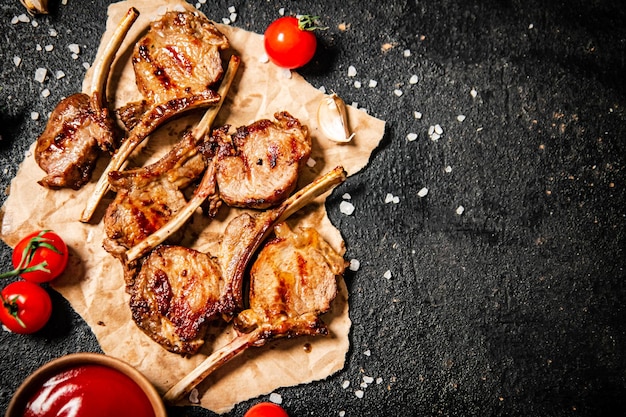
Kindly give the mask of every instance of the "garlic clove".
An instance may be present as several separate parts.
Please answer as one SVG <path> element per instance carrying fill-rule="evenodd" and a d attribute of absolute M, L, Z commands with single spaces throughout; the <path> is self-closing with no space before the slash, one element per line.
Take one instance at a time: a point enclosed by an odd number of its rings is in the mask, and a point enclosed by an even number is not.
<path fill-rule="evenodd" d="M 48 0 L 19 0 L 25 6 L 27 10 L 31 15 L 40 14 L 49 14 L 48 4 Z"/>
<path fill-rule="evenodd" d="M 349 129 L 345 102 L 334 93 L 326 96 L 320 101 L 317 115 L 318 123 L 323 133 L 330 139 L 336 142 L 341 142 L 345 143 L 350 141 L 354 137 L 354 133 L 351 134 Z"/>

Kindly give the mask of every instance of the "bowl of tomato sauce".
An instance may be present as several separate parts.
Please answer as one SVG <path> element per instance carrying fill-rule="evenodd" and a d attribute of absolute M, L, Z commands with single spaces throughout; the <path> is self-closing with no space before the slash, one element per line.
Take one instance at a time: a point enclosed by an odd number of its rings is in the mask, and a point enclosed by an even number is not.
<path fill-rule="evenodd" d="M 52 360 L 38 369 L 21 384 L 9 404 L 5 417 L 44 417 L 61 416 L 92 417 L 106 416 L 127 417 L 166 417 L 167 415 L 162 399 L 152 384 L 143 374 L 126 362 L 104 354 L 94 353 L 74 353 Z"/>

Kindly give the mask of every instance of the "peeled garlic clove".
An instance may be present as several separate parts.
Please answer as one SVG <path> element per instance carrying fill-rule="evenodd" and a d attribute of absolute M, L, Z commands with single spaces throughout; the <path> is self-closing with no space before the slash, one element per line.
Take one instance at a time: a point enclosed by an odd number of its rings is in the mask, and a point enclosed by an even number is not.
<path fill-rule="evenodd" d="M 20 0 L 21 2 L 26 8 L 29 13 L 33 15 L 36 14 L 49 14 L 48 5 L 48 0 Z"/>
<path fill-rule="evenodd" d="M 342 99 L 334 93 L 324 97 L 320 102 L 318 109 L 318 123 L 323 133 L 330 139 L 337 142 L 348 142 L 353 138 L 354 133 L 351 134 L 348 125 L 346 106 Z"/>

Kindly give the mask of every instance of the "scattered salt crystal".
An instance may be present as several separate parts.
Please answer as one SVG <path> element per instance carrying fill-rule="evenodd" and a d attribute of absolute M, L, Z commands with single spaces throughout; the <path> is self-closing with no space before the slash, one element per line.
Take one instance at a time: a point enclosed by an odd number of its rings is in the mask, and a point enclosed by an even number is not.
<path fill-rule="evenodd" d="M 55 77 L 56 79 L 60 79 L 65 77 L 65 73 L 61 70 L 57 70 L 55 73 Z"/>
<path fill-rule="evenodd" d="M 348 69 L 348 74 L 347 72 L 348 77 L 352 77 L 356 76 L 357 72 L 356 68 L 354 66 L 350 65 Z"/>
<path fill-rule="evenodd" d="M 411 55 L 411 51 L 409 49 L 405 49 L 403 52 L 403 56 L 406 57 L 412 56 Z"/>
<path fill-rule="evenodd" d="M 42 51 L 43 49 L 41 45 L 39 44 L 37 44 L 35 48 L 37 51 Z"/>
<path fill-rule="evenodd" d="M 390 203 L 392 202 L 394 197 L 391 193 L 387 193 L 385 197 L 385 198 L 384 202 L 386 203 Z"/>
<path fill-rule="evenodd" d="M 464 210 L 465 210 L 463 206 L 461 204 L 456 210 L 456 214 L 459 215 L 463 214 Z"/>
<path fill-rule="evenodd" d="M 344 193 L 342 196 L 342 198 L 346 200 L 350 200 L 351 199 L 351 195 L 348 193 Z"/>
<path fill-rule="evenodd" d="M 477 92 L 473 87 L 472 90 L 470 92 L 471 97 L 475 98 L 477 96 Z"/>
<path fill-rule="evenodd" d="M 272 403 L 279 404 L 279 405 L 282 404 L 282 396 L 279 394 L 275 393 L 271 393 L 269 397 L 269 399 Z"/>
<path fill-rule="evenodd" d="M 229 6 L 228 10 L 230 14 L 231 13 L 235 13 L 236 11 L 236 10 L 235 6 Z M 206 0 L 202 1 L 200 2 L 205 2 Z"/>
<path fill-rule="evenodd" d="M 534 24 L 532 23 L 530 23 L 528 27 L 528 29 L 532 29 L 531 30 L 534 28 Z"/>
<path fill-rule="evenodd" d="M 350 381 L 348 380 L 344 380 L 342 383 L 342 387 L 343 389 L 347 389 L 350 385 Z"/>
<path fill-rule="evenodd" d="M 194 388 L 190 393 L 188 398 L 191 404 L 198 404 L 200 403 L 199 398 L 199 393 L 198 389 Z"/>
<path fill-rule="evenodd" d="M 45 88 L 41 93 L 42 97 L 46 97 L 50 96 L 51 93 L 49 89 Z"/>
<path fill-rule="evenodd" d="M 38 21 L 34 20 L 31 23 L 31 25 L 35 28 L 37 28 L 39 25 Z"/>
<path fill-rule="evenodd" d="M 358 80 L 354 82 L 354 87 L 357 88 L 361 88 L 362 85 L 360 81 L 359 82 Z"/>
<path fill-rule="evenodd" d="M 364 396 L 364 391 L 362 390 L 356 390 L 354 393 L 357 398 L 363 398 Z"/>
<path fill-rule="evenodd" d="M 222 18 L 222 23 L 225 25 L 230 25 L 231 21 L 229 18 Z"/>
<path fill-rule="evenodd" d="M 87 71 L 90 67 L 91 66 L 90 63 L 86 62 L 83 62 L 82 65 Z"/>
<path fill-rule="evenodd" d="M 77 44 L 73 43 L 68 45 L 68 49 L 74 54 L 79 54 L 80 52 L 80 46 Z"/>
<path fill-rule="evenodd" d="M 365 384 L 370 384 L 374 382 L 374 378 L 369 376 L 363 376 L 363 382 L 367 383 Z"/>
<path fill-rule="evenodd" d="M 364 382 L 363 381 L 360 385 L 360 387 L 365 389 L 368 388 L 368 384 Z"/>
<path fill-rule="evenodd" d="M 422 113 L 418 111 L 414 111 L 414 118 L 417 119 L 421 119 L 422 117 Z"/>
<path fill-rule="evenodd" d="M 437 139 L 440 139 L 441 135 L 436 133 L 433 133 L 431 136 L 431 140 L 435 142 L 439 140 Z"/>
<path fill-rule="evenodd" d="M 412 84 L 417 84 L 418 80 L 418 76 L 416 75 L 412 75 L 410 79 L 409 78 L 409 83 Z"/>
<path fill-rule="evenodd" d="M 394 89 L 393 93 L 397 96 L 399 97 L 403 95 L 403 94 L 402 90 L 398 89 Z"/>
<path fill-rule="evenodd" d="M 347 201 L 342 201 L 340 204 L 340 211 L 342 214 L 349 215 L 353 214 L 355 208 L 353 204 Z"/>
<path fill-rule="evenodd" d="M 371 355 L 371 350 L 367 349 L 369 350 L 367 350 L 362 353 L 366 356 L 370 357 Z"/>
<path fill-rule="evenodd" d="M 310 157 L 309 157 L 306 163 L 308 167 L 312 168 L 313 167 L 317 164 L 316 160 Z"/>
<path fill-rule="evenodd" d="M 31 112 L 31 119 L 34 120 L 38 120 L 40 115 L 39 114 L 38 112 Z"/>
<path fill-rule="evenodd" d="M 368 85 L 371 88 L 373 88 L 377 86 L 378 82 L 375 80 L 370 79 Z"/>
<path fill-rule="evenodd" d="M 71 54 L 72 59 L 76 60 L 78 59 L 78 55 L 74 53 Z"/>
<path fill-rule="evenodd" d="M 43 83 L 46 77 L 47 73 L 47 69 L 45 68 L 37 68 L 37 70 L 35 72 L 35 81 L 39 81 L 37 82 Z"/>
<path fill-rule="evenodd" d="M 324 86 L 320 86 L 318 89 L 321 93 L 326 94 L 326 87 Z"/>
<path fill-rule="evenodd" d="M 439 135 L 443 134 L 443 131 L 442 127 L 438 124 L 437 123 L 434 127 L 434 132 L 438 134 Z"/>
<path fill-rule="evenodd" d="M 45 51 L 49 52 L 53 50 L 54 48 L 54 46 L 50 44 L 49 44 L 44 47 Z"/>
<path fill-rule="evenodd" d="M 390 270 L 387 270 L 383 275 L 383 277 L 387 279 L 391 279 L 392 278 L 392 274 Z"/>
<path fill-rule="evenodd" d="M 377 379 L 376 377 L 376 384 L 381 384 L 383 382 L 383 378 L 382 377 L 378 377 Z"/>
<path fill-rule="evenodd" d="M 236 21 L 238 16 L 237 13 L 231 13 L 229 16 L 229 20 L 230 18 L 231 22 L 235 22 Z"/>
<path fill-rule="evenodd" d="M 462 115 L 458 115 L 457 117 L 457 121 L 462 122 L 466 119 L 466 116 L 461 114 Z"/>
<path fill-rule="evenodd" d="M 49 36 L 54 37 L 56 37 L 58 34 L 57 30 L 53 28 L 50 28 L 48 32 Z"/>
<path fill-rule="evenodd" d="M 420 197 L 425 197 L 428 193 L 428 188 L 424 187 L 416 194 Z"/>
<path fill-rule="evenodd" d="M 22 60 L 19 56 L 14 56 L 13 59 L 14 65 L 17 67 L 21 64 Z"/>
<path fill-rule="evenodd" d="M 359 105 L 358 102 L 353 101 L 350 105 L 355 108 L 358 108 Z"/>
<path fill-rule="evenodd" d="M 67 5 L 67 0 L 62 0 L 61 4 L 63 5 Z"/>
<path fill-rule="evenodd" d="M 448 165 L 448 167 L 447 165 L 444 169 L 444 170 L 447 174 L 448 173 L 452 172 L 452 167 Z"/>
<path fill-rule="evenodd" d="M 285 8 L 283 7 L 284 8 L 280 8 L 278 11 L 278 12 L 280 16 L 284 16 L 285 12 Z"/>
<path fill-rule="evenodd" d="M 195 4 L 195 8 L 198 9 L 200 9 L 201 5 L 199 2 Z"/>
<path fill-rule="evenodd" d="M 408 141 L 412 141 L 416 140 L 418 136 L 417 134 L 412 132 L 407 135 L 406 138 Z"/>
<path fill-rule="evenodd" d="M 356 259 L 351 259 L 349 263 L 349 270 L 353 271 L 354 272 L 359 270 L 360 266 L 360 261 Z"/>
<path fill-rule="evenodd" d="M 341 411 L 340 410 L 338 414 L 339 416 L 340 417 L 345 417 L 346 412 L 342 410 Z"/>
<path fill-rule="evenodd" d="M 26 14 L 22 14 L 17 17 L 18 21 L 24 23 L 29 23 L 30 21 L 30 19 Z"/>
<path fill-rule="evenodd" d="M 19 23 L 19 18 L 16 16 L 14 16 L 11 20 L 11 24 L 15 25 L 15 24 Z"/>
<path fill-rule="evenodd" d="M 287 79 L 291 79 L 292 73 L 291 75 L 291 70 L 286 68 L 281 68 L 279 72 L 280 76 L 280 78 Z"/>

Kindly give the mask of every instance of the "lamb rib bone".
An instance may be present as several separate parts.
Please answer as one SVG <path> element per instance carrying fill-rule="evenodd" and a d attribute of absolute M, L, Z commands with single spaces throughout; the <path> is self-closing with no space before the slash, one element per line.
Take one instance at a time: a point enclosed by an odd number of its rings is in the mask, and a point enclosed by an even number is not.
<path fill-rule="evenodd" d="M 258 233 L 252 244 L 241 245 L 243 254 L 234 255 L 231 264 L 235 264 L 234 268 L 242 273 L 255 251 L 271 232 L 273 226 L 284 221 L 291 215 L 319 196 L 345 181 L 347 174 L 343 167 L 338 166 L 302 189 L 297 192 L 277 208 L 260 213 L 257 217 L 263 217 L 263 221 L 258 221 L 259 227 Z M 261 345 L 265 342 L 267 329 L 260 326 L 250 332 L 238 334 L 230 343 L 215 351 L 187 375 L 168 390 L 163 397 L 166 402 L 174 403 L 182 399 L 211 373 L 249 347 Z"/>
<path fill-rule="evenodd" d="M 208 166 L 199 185 L 195 191 L 193 196 L 181 210 L 173 217 L 160 229 L 127 251 L 125 255 L 125 262 L 131 262 L 144 255 L 159 244 L 163 242 L 185 224 L 185 223 L 208 196 L 210 192 L 215 186 L 215 176 L 214 165 L 211 160 Z M 198 142 L 202 140 L 209 131 L 223 103 L 237 72 L 240 61 L 239 56 L 233 55 L 230 59 L 228 67 L 223 79 L 218 90 L 220 100 L 215 106 L 208 109 L 198 124 L 191 133 Z"/>
<path fill-rule="evenodd" d="M 60 188 L 69 187 L 77 190 L 89 181 L 101 150 L 112 154 L 117 146 L 112 119 L 109 114 L 108 105 L 106 98 L 106 86 L 112 63 L 125 37 L 139 15 L 137 9 L 131 7 L 115 29 L 110 39 L 104 48 L 100 58 L 95 62 L 92 82 L 89 93 L 76 93 L 60 101 L 51 114 L 45 129 L 37 139 L 35 154 L 36 163 L 48 174 L 39 183 L 43 186 L 51 188 Z"/>

